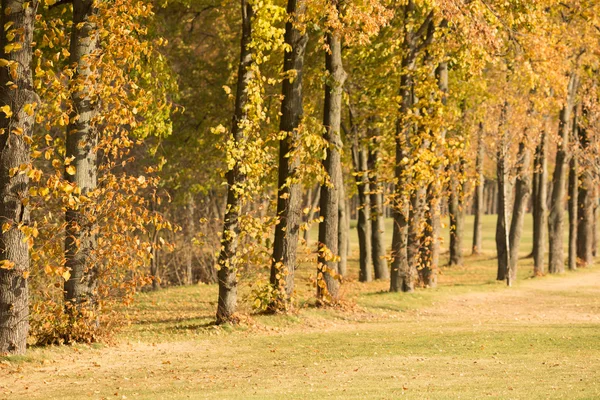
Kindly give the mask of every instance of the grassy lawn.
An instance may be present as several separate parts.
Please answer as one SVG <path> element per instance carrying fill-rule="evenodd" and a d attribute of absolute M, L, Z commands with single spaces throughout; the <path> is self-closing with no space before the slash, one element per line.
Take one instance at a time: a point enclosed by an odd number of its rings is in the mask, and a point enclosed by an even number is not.
<path fill-rule="evenodd" d="M 154 293 L 140 294 L 136 305 L 130 310 L 131 324 L 115 335 L 114 343 L 106 345 L 33 348 L 26 357 L 0 360 L 0 399 L 204 399 L 366 399 L 476 399 L 485 398 L 508 399 L 600 399 L 600 268 L 591 268 L 556 276 L 531 279 L 532 261 L 524 258 L 519 264 L 519 283 L 510 289 L 495 281 L 494 236 L 495 216 L 487 216 L 484 222 L 484 254 L 476 257 L 465 256 L 465 266 L 442 269 L 438 289 L 421 289 L 412 294 L 391 294 L 386 292 L 388 282 L 358 283 L 356 231 L 352 230 L 352 253 L 349 264 L 350 274 L 344 286 L 344 309 L 318 309 L 311 306 L 313 265 L 308 263 L 299 271 L 298 290 L 301 306 L 294 314 L 282 316 L 254 315 L 246 302 L 241 303 L 244 324 L 238 327 L 215 327 L 211 325 L 216 305 L 217 287 L 205 285 L 170 289 Z M 528 218 L 521 248 L 522 257 L 531 250 L 531 222 Z M 469 254 L 473 222 L 470 217 L 466 225 L 465 254 Z M 249 282 L 243 281 L 241 289 L 242 299 L 250 292 Z M 391 240 L 391 221 L 385 235 Z"/>

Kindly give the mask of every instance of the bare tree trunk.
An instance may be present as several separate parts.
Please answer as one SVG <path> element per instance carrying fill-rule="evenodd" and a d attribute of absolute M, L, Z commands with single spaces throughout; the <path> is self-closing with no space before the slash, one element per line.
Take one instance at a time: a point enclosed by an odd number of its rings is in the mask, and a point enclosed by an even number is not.
<path fill-rule="evenodd" d="M 372 261 L 375 279 L 385 280 L 389 279 L 389 273 L 386 256 L 385 245 L 383 239 L 383 234 L 385 230 L 385 226 L 383 200 L 383 188 L 381 184 L 378 180 L 377 168 L 378 148 L 378 143 L 374 143 L 374 148 L 369 152 L 368 161 L 368 168 L 371 172 L 369 175 L 370 189 L 371 223 Z"/>
<path fill-rule="evenodd" d="M 237 321 L 235 314 L 237 307 L 237 268 L 236 261 L 239 243 L 238 238 L 240 230 L 239 219 L 242 206 L 237 189 L 246 179 L 245 173 L 241 169 L 237 161 L 234 166 L 227 172 L 227 205 L 224 220 L 221 244 L 221 250 L 218 261 L 219 269 L 217 274 L 219 287 L 219 293 L 216 320 L 217 324 Z M 241 49 L 236 92 L 236 100 L 234 116 L 232 122 L 232 135 L 234 143 L 240 143 L 246 139 L 242 122 L 247 119 L 246 108 L 248 101 L 248 85 L 253 77 L 253 73 L 250 67 L 253 62 L 252 50 L 249 46 L 252 40 L 252 22 L 253 10 L 251 4 L 246 0 L 241 0 L 242 24 Z"/>
<path fill-rule="evenodd" d="M 500 141 L 497 156 L 497 201 L 498 215 L 496 229 L 496 244 L 498 263 L 497 276 L 497 280 L 505 280 L 508 276 L 508 269 L 510 262 L 509 234 L 508 221 L 508 193 L 507 189 L 508 183 L 506 165 L 506 134 L 505 130 L 507 107 L 509 106 L 505 103 L 503 107 L 500 122 Z"/>
<path fill-rule="evenodd" d="M 577 267 L 578 217 L 578 162 L 577 157 L 574 153 L 571 157 L 569 164 L 568 187 L 568 209 L 569 213 L 568 217 L 569 223 L 569 229 L 568 262 L 568 268 L 575 271 Z"/>
<path fill-rule="evenodd" d="M 524 142 L 519 143 L 518 164 L 518 169 L 516 181 L 516 188 L 509 237 L 509 246 L 510 252 L 508 273 L 506 277 L 508 286 L 511 286 L 514 281 L 516 283 L 518 259 L 518 253 L 520 241 L 522 234 L 523 224 L 526 212 L 526 206 L 531 190 L 531 179 L 529 174 L 530 154 L 529 150 Z"/>
<path fill-rule="evenodd" d="M 31 64 L 32 60 L 32 41 L 38 2 L 33 0 L 26 8 L 21 0 L 2 0 L 0 20 L 0 57 L 9 62 L 8 66 L 0 68 L 0 107 L 10 107 L 13 114 L 0 117 L 0 201 L 0 226 L 10 225 L 8 230 L 3 228 L 0 233 L 0 355 L 16 355 L 25 353 L 29 327 L 29 299 L 27 278 L 30 264 L 27 239 L 17 225 L 29 225 L 29 210 L 27 206 L 29 183 L 27 174 L 13 174 L 12 170 L 30 164 L 30 146 L 24 138 L 33 136 L 35 116 L 23 110 L 25 105 L 41 104 L 33 88 Z M 6 30 L 9 29 L 16 34 L 14 41 L 22 46 L 7 52 L 6 47 L 9 43 Z M 15 67 L 16 75 L 11 77 L 10 68 Z"/>
<path fill-rule="evenodd" d="M 284 54 L 284 72 L 296 71 L 293 77 L 289 77 L 283 80 L 282 91 L 283 98 L 281 109 L 280 131 L 288 133 L 286 137 L 280 141 L 277 210 L 278 222 L 275 229 L 273 260 L 271 267 L 270 282 L 273 287 L 284 289 L 288 300 L 294 292 L 294 272 L 297 267 L 297 248 L 301 217 L 301 184 L 297 180 L 297 172 L 300 162 L 299 156 L 295 152 L 298 146 L 299 135 L 298 131 L 303 115 L 302 82 L 304 58 L 307 40 L 307 35 L 299 31 L 294 25 L 297 21 L 291 20 L 286 23 L 285 43 L 291 47 Z M 303 0 L 288 0 L 287 10 L 288 15 L 296 17 L 304 12 L 305 5 Z"/>
<path fill-rule="evenodd" d="M 185 251 L 184 258 L 186 272 L 185 281 L 186 285 L 191 285 L 194 283 L 193 266 L 194 243 L 195 229 L 195 208 L 194 197 L 190 192 L 186 196 L 186 202 L 185 209 L 186 215 L 184 223 L 185 230 L 184 232 L 187 250 Z"/>
<path fill-rule="evenodd" d="M 371 204 L 369 195 L 370 187 L 368 172 L 368 150 L 365 145 L 360 139 L 357 128 L 353 123 L 352 128 L 353 138 L 352 155 L 355 179 L 357 185 L 359 205 L 358 209 L 357 228 L 359 247 L 359 281 L 364 282 L 368 282 L 372 280 L 373 269 L 372 258 L 371 212 Z"/>
<path fill-rule="evenodd" d="M 76 168 L 73 172 L 69 165 L 65 172 L 65 179 L 81 190 L 81 195 L 86 196 L 97 187 L 97 152 L 98 134 L 93 121 L 97 113 L 95 106 L 97 102 L 93 90 L 95 83 L 94 61 L 93 55 L 98 49 L 96 25 L 93 21 L 97 10 L 92 0 L 73 0 L 73 21 L 70 46 L 70 65 L 76 65 L 70 84 L 73 109 L 66 135 L 66 158 L 73 158 L 71 165 Z M 65 265 L 70 271 L 70 278 L 64 283 L 65 301 L 72 307 L 94 307 L 97 273 L 93 258 L 97 243 L 96 224 L 88 218 L 85 207 L 66 208 Z"/>
<path fill-rule="evenodd" d="M 582 267 L 593 265 L 593 251 L 594 229 L 594 183 L 592 173 L 589 167 L 586 166 L 580 170 L 577 204 L 577 251 L 576 253 L 578 261 Z M 578 132 L 582 153 L 585 155 L 590 145 L 590 139 L 585 128 L 575 126 Z M 585 117 L 588 110 L 584 107 L 582 111 Z"/>
<path fill-rule="evenodd" d="M 569 80 L 567 101 L 560 113 L 560 121 L 559 128 L 560 140 L 558 147 L 553 178 L 553 187 L 551 197 L 551 203 L 548 221 L 549 235 L 549 264 L 548 271 L 551 273 L 564 273 L 563 223 L 564 225 L 564 205 L 567 162 L 567 151 L 569 144 L 569 136 L 572 130 L 572 113 L 577 87 L 577 79 L 576 74 L 572 73 Z"/>
<path fill-rule="evenodd" d="M 483 139 L 483 123 L 479 122 L 478 141 L 476 160 L 477 185 L 475 189 L 474 208 L 474 224 L 473 235 L 472 254 L 479 254 L 482 249 L 482 219 L 484 211 L 484 187 L 485 183 L 484 170 L 484 155 L 485 157 Z"/>
<path fill-rule="evenodd" d="M 546 247 L 547 200 L 547 177 L 548 173 L 547 166 L 547 132 L 543 131 L 539 143 L 536 148 L 534 163 L 534 179 L 533 202 L 533 248 L 532 253 L 534 261 L 534 276 L 542 276 L 544 273 L 544 259 Z"/>
<path fill-rule="evenodd" d="M 338 232 L 338 242 L 339 260 L 338 269 L 341 276 L 346 276 L 347 272 L 347 261 L 349 249 L 349 207 L 346 200 L 345 188 L 343 176 L 339 178 L 340 185 L 338 207 L 338 219 L 339 223 Z M 342 174 L 342 170 L 340 168 L 340 174 Z"/>
<path fill-rule="evenodd" d="M 462 265 L 463 261 L 462 250 L 463 216 L 463 211 L 461 208 L 461 198 L 462 194 L 461 185 L 458 178 L 454 175 L 460 172 L 459 171 L 453 170 L 450 180 L 450 196 L 448 204 L 450 220 L 450 244 L 449 248 L 450 252 L 449 263 L 450 266 L 458 265 Z"/>
<path fill-rule="evenodd" d="M 320 203 L 320 214 L 323 220 L 319 225 L 319 243 L 317 297 L 319 301 L 337 302 L 339 298 L 340 277 L 339 264 L 336 260 L 338 253 L 338 233 L 339 225 L 338 204 L 340 196 L 338 192 L 343 184 L 340 180 L 342 177 L 340 152 L 343 146 L 340 135 L 342 104 L 342 90 L 346 77 L 342 62 L 342 51 L 341 40 L 338 34 L 328 33 L 325 38 L 330 51 L 326 53 L 326 68 L 330 76 L 325 87 L 324 117 L 325 139 L 329 144 L 326 158 L 323 162 L 323 166 L 331 181 L 329 185 L 325 184 L 321 186 Z"/>
<path fill-rule="evenodd" d="M 422 278 L 419 268 L 421 264 L 421 241 L 423 234 L 421 228 L 423 224 L 422 222 L 426 196 L 425 198 L 426 193 L 425 189 L 419 188 L 410 193 L 410 206 L 407 245 L 407 256 L 410 270 L 419 272 L 420 281 Z"/>

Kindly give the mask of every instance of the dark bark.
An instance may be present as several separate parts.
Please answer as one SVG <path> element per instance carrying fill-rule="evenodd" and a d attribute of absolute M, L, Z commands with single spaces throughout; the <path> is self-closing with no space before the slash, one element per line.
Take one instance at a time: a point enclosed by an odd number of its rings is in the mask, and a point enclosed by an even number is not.
<path fill-rule="evenodd" d="M 505 103 L 502 110 L 499 129 L 500 133 L 500 143 L 498 144 L 497 161 L 497 215 L 498 213 L 496 228 L 496 244 L 498 264 L 497 273 L 497 280 L 507 280 L 510 254 L 509 243 L 508 213 L 509 209 L 508 201 L 508 181 L 506 163 L 507 140 L 506 135 L 506 115 L 508 105 Z"/>
<path fill-rule="evenodd" d="M 26 174 L 15 174 L 10 171 L 30 163 L 30 147 L 24 137 L 32 137 L 35 118 L 23 109 L 26 104 L 40 103 L 39 97 L 35 94 L 32 82 L 32 42 L 35 18 L 38 2 L 32 1 L 27 8 L 22 1 L 3 0 L 0 19 L 0 58 L 16 64 L 16 76 L 12 77 L 9 71 L 10 66 L 0 68 L 0 107 L 10 106 L 13 114 L 0 116 L 0 202 L 0 226 L 10 223 L 10 229 L 0 231 L 0 355 L 25 354 L 29 327 L 28 291 L 29 257 L 28 243 L 18 224 L 29 225 L 29 210 L 27 206 L 29 181 Z M 6 46 L 11 42 L 7 38 L 6 27 L 10 25 L 12 31 L 17 33 L 13 42 L 22 44 L 20 48 L 6 53 Z M 16 89 L 10 88 L 8 82 L 14 82 Z M 20 134 L 14 134 L 15 130 L 22 130 Z"/>
<path fill-rule="evenodd" d="M 526 212 L 526 207 L 531 190 L 531 179 L 529 170 L 530 158 L 530 152 L 525 143 L 521 142 L 519 145 L 517 173 L 515 193 L 509 236 L 509 248 L 510 252 L 509 261 L 509 269 L 506 277 L 508 286 L 512 286 L 512 283 L 516 282 L 519 246 L 523 228 L 523 224 Z"/>
<path fill-rule="evenodd" d="M 221 250 L 218 261 L 219 269 L 217 274 L 219 287 L 219 293 L 216 320 L 217 324 L 237 321 L 235 314 L 237 306 L 237 271 L 236 258 L 238 250 L 238 236 L 240 231 L 239 220 L 242 205 L 237 190 L 246 180 L 246 176 L 240 169 L 239 162 L 235 162 L 234 167 L 227 172 L 227 205 L 224 218 L 223 233 L 221 241 Z M 246 111 L 246 106 L 248 102 L 248 84 L 253 77 L 253 73 L 250 68 L 253 61 L 252 50 L 248 47 L 252 39 L 252 23 L 253 9 L 247 0 L 241 0 L 242 26 L 241 46 L 236 93 L 236 102 L 231 131 L 234 143 L 239 143 L 245 141 L 245 133 L 241 124 L 247 118 Z"/>
<path fill-rule="evenodd" d="M 368 150 L 364 142 L 364 138 L 359 137 L 358 127 L 352 124 L 352 135 L 353 139 L 352 150 L 352 156 L 355 180 L 357 185 L 359 207 L 358 208 L 357 229 L 359 245 L 359 281 L 364 282 L 368 282 L 372 280 L 373 271 L 372 258 L 371 211 L 371 206 L 369 194 L 370 190 L 370 186 L 368 172 Z"/>
<path fill-rule="evenodd" d="M 342 88 L 347 75 L 343 69 L 341 38 L 336 34 L 328 33 L 325 40 L 330 50 L 326 54 L 326 69 L 329 74 L 325 87 L 324 115 L 325 139 L 329 144 L 326 158 L 323 162 L 323 166 L 330 179 L 329 184 L 321 185 L 320 204 L 320 214 L 323 219 L 319 226 L 319 244 L 317 297 L 319 301 L 335 302 L 339 301 L 339 294 L 340 280 L 339 276 L 338 249 L 338 240 L 339 218 L 338 211 L 339 193 L 342 183 L 340 179 L 342 178 L 340 152 L 342 148 L 340 132 L 342 105 Z"/>
<path fill-rule="evenodd" d="M 285 138 L 280 141 L 277 210 L 278 222 L 275 229 L 273 260 L 270 276 L 270 283 L 275 287 L 284 289 L 288 300 L 294 291 L 294 272 L 297 267 L 297 248 L 301 217 L 301 186 L 296 173 L 300 163 L 299 157 L 295 152 L 298 146 L 299 135 L 298 129 L 303 117 L 302 81 L 304 58 L 307 40 L 307 35 L 299 31 L 295 26 L 295 21 L 291 20 L 286 23 L 285 43 L 290 46 L 290 50 L 285 52 L 284 59 L 284 71 L 288 72 L 295 71 L 295 76 L 283 80 L 282 91 L 283 99 L 281 108 L 280 131 L 287 134 Z M 288 0 L 287 11 L 288 15 L 295 16 L 303 13 L 305 6 L 302 0 Z"/>
<path fill-rule="evenodd" d="M 560 113 L 559 120 L 559 140 L 553 177 L 553 186 L 551 196 L 551 202 L 548 223 L 549 232 L 548 236 L 549 240 L 549 260 L 548 273 L 560 273 L 564 272 L 564 248 L 563 244 L 564 206 L 566 183 L 566 174 L 568 154 L 569 139 L 572 129 L 572 113 L 577 87 L 577 78 L 575 74 L 571 74 L 568 86 L 568 92 L 566 103 Z"/>
<path fill-rule="evenodd" d="M 66 157 L 73 158 L 71 165 L 75 167 L 74 173 L 67 168 L 65 175 L 66 180 L 81 190 L 81 194 L 85 196 L 97 188 L 97 151 L 98 135 L 94 121 L 97 111 L 95 107 L 97 102 L 93 94 L 94 78 L 93 66 L 95 62 L 93 56 L 98 49 L 96 26 L 93 20 L 97 11 L 92 0 L 73 0 L 73 21 L 70 46 L 70 65 L 76 65 L 71 82 L 73 108 L 66 134 Z M 85 206 L 77 208 L 67 208 L 66 214 L 65 249 L 65 265 L 70 271 L 70 278 L 64 283 L 65 301 L 73 307 L 94 307 L 97 274 L 93 259 L 97 241 L 95 220 L 90 219 Z"/>
<path fill-rule="evenodd" d="M 482 247 L 482 219 L 484 211 L 484 188 L 485 184 L 484 169 L 484 155 L 485 157 L 483 138 L 484 133 L 483 130 L 483 123 L 480 122 L 479 125 L 477 150 L 476 161 L 477 185 L 475 189 L 474 204 L 474 226 L 473 233 L 472 254 L 480 254 Z"/>
<path fill-rule="evenodd" d="M 578 221 L 578 162 L 576 154 L 572 155 L 569 163 L 568 186 L 568 218 L 569 222 L 568 253 L 568 267 L 571 271 L 577 269 Z"/>
<path fill-rule="evenodd" d="M 392 246 L 392 265 L 390 273 L 390 292 L 412 292 L 414 288 L 414 283 L 416 276 L 416 272 L 411 266 L 408 259 L 408 219 L 410 210 L 409 203 L 410 199 L 407 193 L 406 159 L 410 156 L 409 149 L 411 132 L 414 128 L 409 116 L 414 104 L 413 86 L 414 84 L 412 75 L 414 70 L 418 53 L 427 47 L 433 39 L 434 28 L 433 19 L 433 11 L 431 11 L 419 28 L 414 31 L 406 27 L 404 34 L 404 53 L 400 67 L 401 73 L 399 94 L 401 98 L 395 132 L 396 157 L 394 174 L 396 182 L 392 202 L 393 229 Z M 404 7 L 404 18 L 408 20 L 415 10 L 415 3 L 410 0 Z"/>
<path fill-rule="evenodd" d="M 593 264 L 593 250 L 594 230 L 595 226 L 594 221 L 594 183 L 591 168 L 586 165 L 581 170 L 579 176 L 579 183 L 577 203 L 577 250 L 576 254 L 579 265 L 585 267 Z M 577 131 L 582 154 L 585 154 L 590 145 L 590 140 L 586 128 L 574 126 Z M 582 115 L 586 118 L 587 110 L 584 106 Z"/>
<path fill-rule="evenodd" d="M 537 146 L 534 161 L 534 176 L 533 181 L 534 185 L 533 194 L 533 248 L 532 253 L 534 261 L 534 276 L 541 276 L 545 273 L 544 260 L 546 245 L 547 201 L 547 182 L 548 178 L 547 157 L 547 133 L 543 131 L 539 143 Z"/>
<path fill-rule="evenodd" d="M 463 261 L 462 248 L 462 238 L 464 223 L 464 211 L 462 205 L 462 185 L 459 179 L 460 178 L 455 175 L 461 173 L 456 169 L 450 173 L 452 174 L 450 181 L 450 194 L 448 203 L 450 222 L 450 242 L 449 247 L 450 253 L 449 262 L 449 266 L 462 265 Z"/>
<path fill-rule="evenodd" d="M 369 152 L 368 161 L 370 192 L 371 221 L 372 262 L 375 279 L 385 280 L 389 279 L 389 273 L 383 236 L 385 229 L 384 211 L 383 202 L 383 185 L 379 182 L 377 170 L 378 147 L 377 138 L 373 142 L 373 147 Z"/>

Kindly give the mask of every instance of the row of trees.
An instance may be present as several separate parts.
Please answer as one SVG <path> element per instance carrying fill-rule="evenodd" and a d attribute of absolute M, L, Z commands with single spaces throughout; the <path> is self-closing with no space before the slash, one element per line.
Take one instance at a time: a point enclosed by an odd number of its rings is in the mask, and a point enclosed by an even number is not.
<path fill-rule="evenodd" d="M 548 273 L 564 271 L 563 232 L 567 197 L 570 222 L 569 268 L 592 262 L 595 225 L 597 130 L 598 5 L 592 0 L 522 2 L 518 1 L 308 0 L 177 1 L 151 4 L 143 0 L 2 2 L 0 77 L 3 83 L 0 170 L 2 233 L 0 240 L 0 353 L 24 353 L 31 321 L 30 342 L 47 343 L 96 340 L 118 317 L 117 304 L 130 302 L 135 291 L 147 285 L 189 284 L 199 281 L 219 283 L 216 323 L 236 322 L 239 280 L 251 280 L 256 308 L 271 312 L 287 311 L 295 304 L 295 272 L 304 261 L 313 264 L 317 305 L 338 304 L 347 267 L 350 195 L 358 198 L 359 280 L 388 279 L 392 293 L 437 286 L 443 213 L 450 215 L 449 265 L 462 264 L 464 215 L 472 195 L 475 218 L 473 252 L 481 252 L 485 178 L 496 180 L 498 279 L 515 282 L 520 238 L 529 197 L 533 197 L 535 275 L 544 275 L 546 240 L 549 250 Z M 319 224 L 314 258 L 304 256 L 310 224 Z M 383 242 L 385 210 L 391 209 L 393 242 Z"/>

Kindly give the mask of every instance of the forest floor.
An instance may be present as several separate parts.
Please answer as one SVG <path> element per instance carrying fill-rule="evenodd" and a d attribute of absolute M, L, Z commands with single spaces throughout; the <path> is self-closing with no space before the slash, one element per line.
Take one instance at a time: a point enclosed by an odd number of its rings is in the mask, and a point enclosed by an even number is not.
<path fill-rule="evenodd" d="M 600 399 L 600 270 L 597 266 L 557 276 L 531 278 L 531 259 L 520 260 L 519 282 L 511 289 L 494 280 L 496 262 L 492 253 L 467 257 L 463 267 L 443 268 L 438 289 L 421 289 L 411 294 L 386 294 L 387 282 L 357 283 L 355 251 L 352 258 L 350 279 L 344 286 L 346 302 L 342 309 L 317 309 L 306 303 L 293 314 L 275 316 L 253 315 L 247 305 L 241 306 L 245 316 L 240 327 L 216 327 L 211 325 L 217 292 L 214 286 L 183 287 L 142 294 L 130 312 L 131 324 L 117 333 L 112 344 L 32 348 L 26 357 L 0 359 L 0 399 L 318 399 L 329 398 L 352 399 L 477 399 L 486 398 L 509 399 Z M 313 291 L 306 273 L 300 277 L 299 292 L 306 293 Z M 483 247 L 493 249 L 491 235 L 487 235 Z M 493 226 L 491 216 L 485 223 Z"/>

